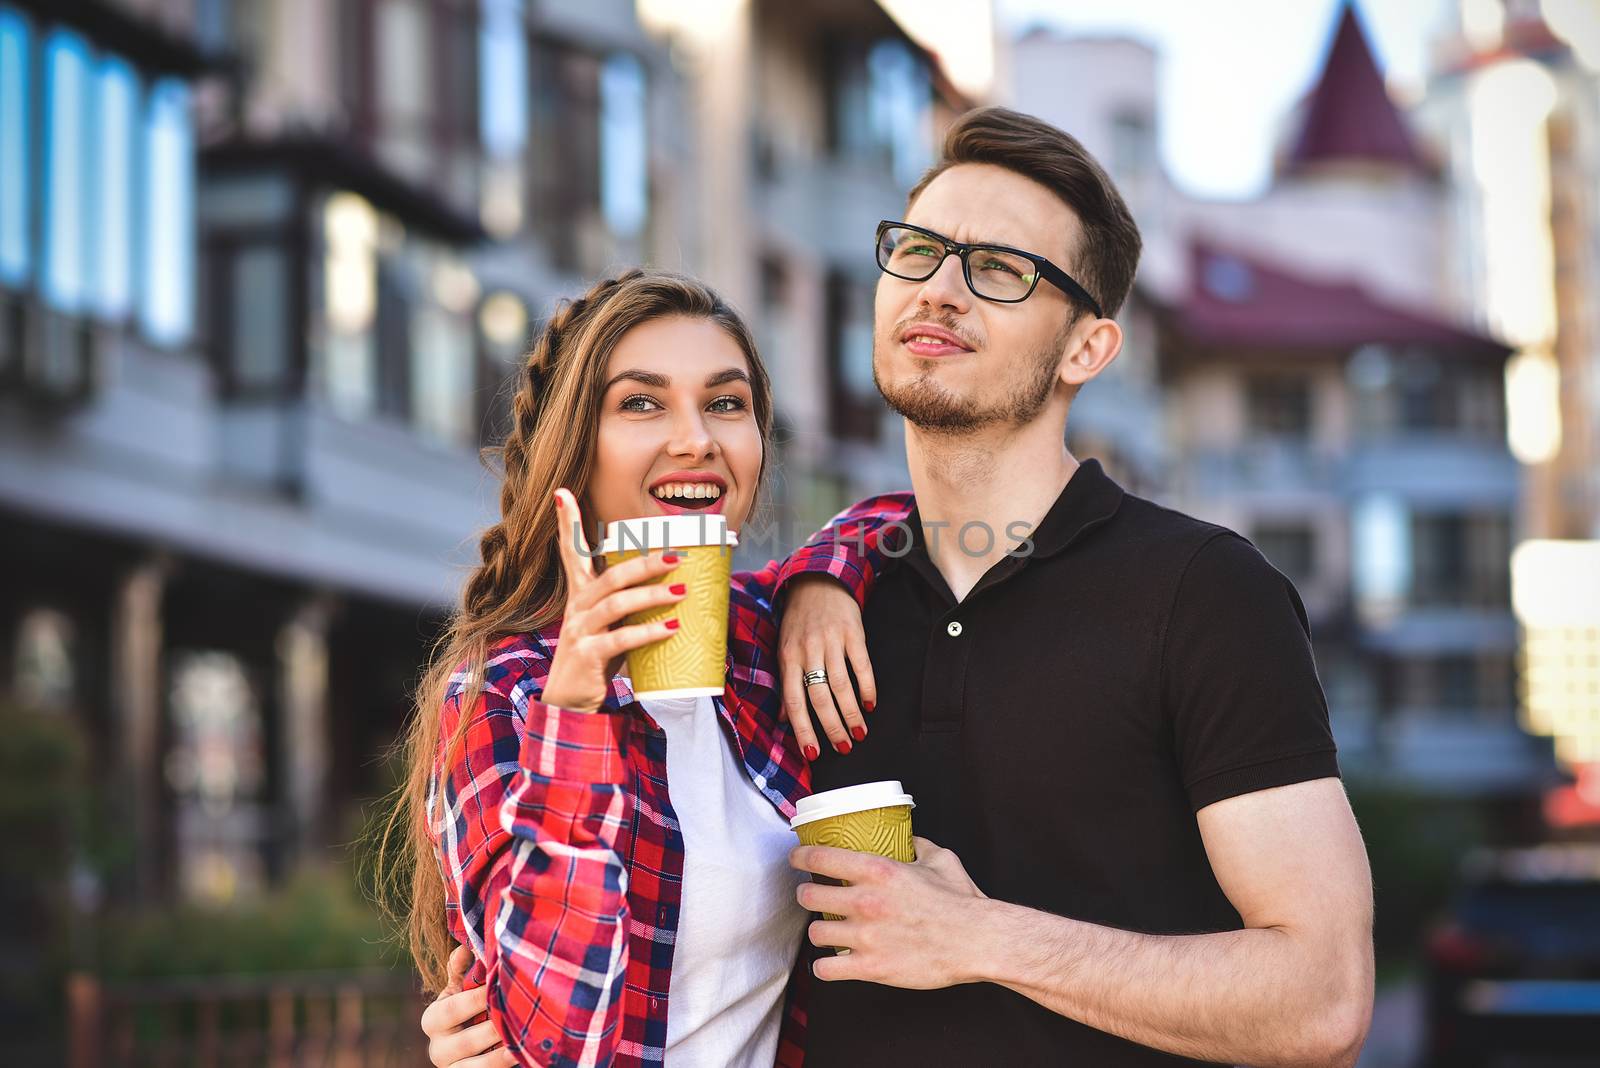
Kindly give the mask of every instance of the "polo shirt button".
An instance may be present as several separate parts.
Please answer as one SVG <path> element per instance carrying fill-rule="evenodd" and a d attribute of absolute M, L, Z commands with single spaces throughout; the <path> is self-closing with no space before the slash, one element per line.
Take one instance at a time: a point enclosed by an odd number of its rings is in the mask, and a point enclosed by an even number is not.
<path fill-rule="evenodd" d="M 947 627 L 947 633 L 953 637 L 959 637 L 963 631 L 963 625 L 958 621 L 951 621 Z"/>

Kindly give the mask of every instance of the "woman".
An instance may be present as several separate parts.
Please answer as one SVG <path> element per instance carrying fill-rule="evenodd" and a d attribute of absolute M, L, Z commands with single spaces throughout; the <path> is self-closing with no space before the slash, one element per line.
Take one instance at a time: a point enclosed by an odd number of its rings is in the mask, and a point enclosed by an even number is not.
<path fill-rule="evenodd" d="M 409 776 L 404 809 L 413 858 L 409 920 L 413 955 L 431 990 L 449 982 L 445 961 L 454 941 L 472 947 L 490 1021 L 457 1034 L 453 1050 L 506 1046 L 481 1063 L 582 1064 L 766 1065 L 798 1063 L 803 1015 L 792 978 L 806 916 L 795 901 L 787 819 L 809 787 L 806 760 L 779 705 L 772 603 L 792 577 L 831 573 L 851 586 L 811 595 L 830 637 L 810 646 L 806 668 L 837 665 L 831 684 L 858 740 L 864 733 L 843 666 L 870 680 L 857 606 L 875 562 L 841 539 L 801 551 L 782 565 L 736 575 L 731 595 L 728 687 L 720 698 L 636 701 L 621 670 L 626 651 L 671 638 L 677 621 L 621 626 L 628 613 L 681 600 L 670 554 L 648 554 L 597 573 L 587 550 L 608 521 L 639 515 L 719 511 L 736 531 L 752 512 L 764 474 L 772 416 L 769 382 L 748 330 L 730 308 L 700 283 L 670 274 L 632 271 L 597 286 L 551 318 L 527 360 L 503 453 L 502 519 L 481 536 L 482 559 L 421 688 L 408 748 Z"/>

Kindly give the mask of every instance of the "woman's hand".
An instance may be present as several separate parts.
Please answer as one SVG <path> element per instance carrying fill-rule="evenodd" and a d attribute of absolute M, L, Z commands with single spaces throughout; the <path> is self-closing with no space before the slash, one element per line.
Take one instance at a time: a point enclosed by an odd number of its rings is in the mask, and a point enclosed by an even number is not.
<path fill-rule="evenodd" d="M 542 697 L 544 704 L 582 712 L 598 712 L 609 692 L 611 679 L 620 669 L 625 652 L 672 636 L 679 623 L 676 618 L 645 624 L 617 626 L 629 613 L 680 602 L 687 593 L 681 584 L 647 584 L 676 568 L 678 557 L 669 553 L 636 557 L 609 568 L 597 576 L 583 529 L 581 513 L 570 490 L 555 491 L 559 549 L 568 584 L 568 594 L 560 634 Z"/>
<path fill-rule="evenodd" d="M 876 703 L 875 682 L 867 652 L 860 607 L 838 581 L 825 575 L 800 575 L 791 581 L 780 629 L 779 660 L 785 711 L 807 760 L 814 760 L 820 751 L 807 706 L 808 700 L 826 737 L 837 751 L 848 754 L 853 741 L 861 741 L 867 732 L 861 706 L 870 711 Z M 827 683 L 804 684 L 804 672 L 820 668 L 827 672 Z M 860 691 L 860 705 L 851 685 L 849 670 L 853 668 Z"/>
<path fill-rule="evenodd" d="M 487 1020 L 468 1026 L 469 1022 L 486 1012 L 487 987 L 481 986 L 463 992 L 462 983 L 474 957 L 466 946 L 457 946 L 448 960 L 449 981 L 421 1016 L 421 1027 L 428 1038 L 430 1063 L 437 1068 L 511 1068 L 517 1060 L 502 1044 L 495 1026 Z"/>

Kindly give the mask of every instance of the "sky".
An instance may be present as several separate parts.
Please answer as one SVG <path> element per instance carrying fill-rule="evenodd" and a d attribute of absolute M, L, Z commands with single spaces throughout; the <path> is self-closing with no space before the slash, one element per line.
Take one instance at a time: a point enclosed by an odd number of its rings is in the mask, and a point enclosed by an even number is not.
<path fill-rule="evenodd" d="M 1261 192 L 1269 180 L 1273 137 L 1278 123 L 1314 80 L 1331 40 L 1343 0 L 996 0 L 1000 33 L 1016 31 L 1041 23 L 1069 33 L 1130 36 L 1157 48 L 1161 80 L 1159 125 L 1162 157 L 1174 181 L 1188 192 L 1204 197 L 1247 198 Z M 1422 89 L 1430 40 L 1449 15 L 1450 0 L 1356 0 L 1355 6 L 1393 90 L 1402 95 Z"/>

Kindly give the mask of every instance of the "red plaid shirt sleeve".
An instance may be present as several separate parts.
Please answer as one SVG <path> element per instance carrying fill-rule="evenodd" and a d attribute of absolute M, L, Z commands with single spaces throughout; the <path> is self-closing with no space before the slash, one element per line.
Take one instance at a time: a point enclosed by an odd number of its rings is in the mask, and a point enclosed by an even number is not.
<path fill-rule="evenodd" d="M 498 688 L 486 688 L 473 709 L 463 753 L 454 761 L 445 787 L 442 853 L 459 904 L 459 923 L 482 963 L 490 1016 L 509 1050 L 524 1064 L 566 1067 L 609 1063 L 619 1041 L 623 980 L 628 962 L 626 879 L 616 843 L 629 818 L 624 715 L 610 712 L 587 714 L 558 709 L 528 697 L 522 704 Z M 505 765 L 507 753 L 514 753 L 515 771 Z"/>
<path fill-rule="evenodd" d="M 863 608 L 877 571 L 894 555 L 911 531 L 906 522 L 914 507 L 914 496 L 904 492 L 885 494 L 864 499 L 839 513 L 782 562 L 773 561 L 757 572 L 743 573 L 738 577 L 749 591 L 774 605 L 776 613 L 785 585 L 801 574 L 827 574 L 839 580 Z"/>

